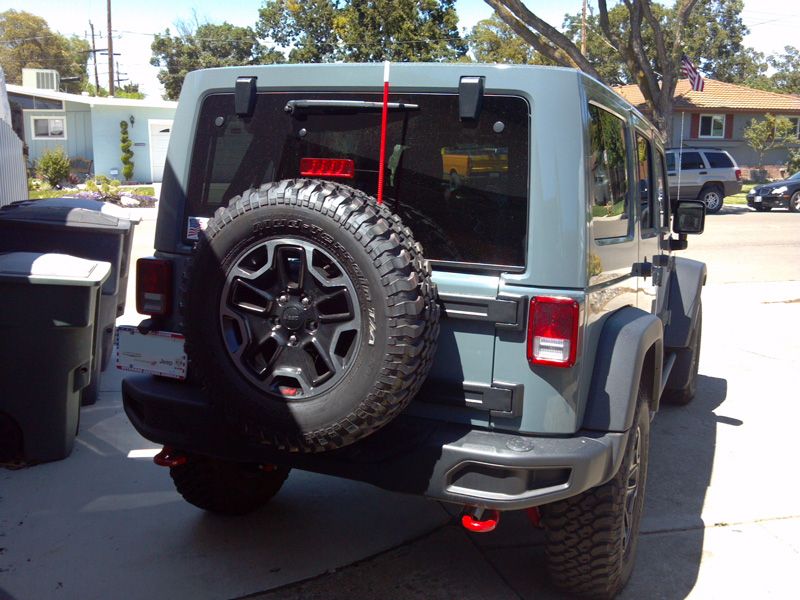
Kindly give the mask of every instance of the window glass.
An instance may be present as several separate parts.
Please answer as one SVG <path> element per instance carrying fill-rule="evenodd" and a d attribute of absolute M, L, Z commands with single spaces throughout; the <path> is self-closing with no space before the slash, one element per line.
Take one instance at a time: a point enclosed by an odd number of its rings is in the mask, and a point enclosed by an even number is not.
<path fill-rule="evenodd" d="M 664 228 L 669 228 L 669 218 L 668 187 L 664 169 L 664 155 L 659 151 L 657 151 L 656 158 L 654 162 L 655 174 L 654 172 L 655 182 L 655 188 L 654 201 L 656 208 L 656 212 L 660 215 L 659 222 Z M 667 154 L 667 162 L 671 155 Z"/>
<path fill-rule="evenodd" d="M 729 156 L 723 153 L 719 152 L 706 152 L 705 156 L 708 163 L 711 168 L 729 168 L 734 166 Z"/>
<path fill-rule="evenodd" d="M 700 128 L 699 135 L 702 137 L 724 137 L 724 129 L 725 119 L 724 115 L 702 115 L 700 118 Z"/>
<path fill-rule="evenodd" d="M 423 245 L 427 259 L 504 266 L 524 266 L 527 225 L 528 160 L 528 104 L 522 98 L 486 95 L 478 123 L 460 122 L 457 94 L 396 94 L 389 100 L 416 107 L 389 111 L 384 199 L 389 208 L 399 214 Z M 299 94 L 259 93 L 252 119 L 241 120 L 235 113 L 233 94 L 212 95 L 204 101 L 194 146 L 189 189 L 188 216 L 210 216 L 218 206 L 249 188 L 266 182 L 300 177 L 300 158 L 338 158 L 354 160 L 355 178 L 338 180 L 376 196 L 379 166 L 381 109 L 313 107 L 286 112 L 287 101 L 301 100 L 381 101 L 379 96 L 367 94 Z"/>
<path fill-rule="evenodd" d="M 683 152 L 681 158 L 681 170 L 697 170 L 704 169 L 705 165 L 699 152 Z"/>
<path fill-rule="evenodd" d="M 640 219 L 642 229 L 652 229 L 655 225 L 655 213 L 652 196 L 650 192 L 653 187 L 651 183 L 652 172 L 651 167 L 652 160 L 650 142 L 637 132 L 636 137 L 637 163 L 637 177 L 639 193 Z"/>
<path fill-rule="evenodd" d="M 589 133 L 590 137 L 590 152 L 589 165 L 591 173 L 590 191 L 594 232 L 595 238 L 618 237 L 628 235 L 628 188 L 626 162 L 626 142 L 624 124 L 620 118 L 594 105 L 589 105 L 590 121 Z"/>
<path fill-rule="evenodd" d="M 671 153 L 666 154 L 667 170 L 670 171 L 675 171 L 676 167 L 675 166 L 675 154 Z"/>
<path fill-rule="evenodd" d="M 10 92 L 8 94 L 9 103 L 16 104 L 23 109 L 36 109 L 63 110 L 63 103 L 59 100 L 48 99 Z"/>
<path fill-rule="evenodd" d="M 34 137 L 39 138 L 49 138 L 64 139 L 65 137 L 64 117 L 59 117 L 57 118 L 33 118 L 33 125 Z"/>

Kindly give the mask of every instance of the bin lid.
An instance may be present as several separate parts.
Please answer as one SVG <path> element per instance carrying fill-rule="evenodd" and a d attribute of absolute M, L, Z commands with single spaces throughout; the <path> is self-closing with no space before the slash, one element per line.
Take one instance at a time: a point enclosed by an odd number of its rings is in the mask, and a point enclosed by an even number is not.
<path fill-rule="evenodd" d="M 67 197 L 55 198 L 32 201 L 43 206 L 52 207 L 60 207 L 64 206 L 92 210 L 130 221 L 134 224 L 141 223 L 141 217 L 133 214 L 131 208 L 127 208 L 110 202 L 106 202 L 84 198 L 72 197 Z"/>
<path fill-rule="evenodd" d="M 74 199 L 49 199 L 41 200 L 17 202 L 7 206 L 0 208 L 0 225 L 10 222 L 32 224 L 45 227 L 64 228 L 74 228 L 96 230 L 105 230 L 109 233 L 125 234 L 131 229 L 131 220 L 110 214 L 101 207 L 84 204 L 88 203 L 105 204 L 97 201 Z"/>
<path fill-rule="evenodd" d="M 77 286 L 97 286 L 103 283 L 110 274 L 111 266 L 108 262 L 89 260 L 68 255 L 53 253 L 19 252 L 0 253 L 0 281 L 22 283 L 26 281 L 31 284 Z"/>

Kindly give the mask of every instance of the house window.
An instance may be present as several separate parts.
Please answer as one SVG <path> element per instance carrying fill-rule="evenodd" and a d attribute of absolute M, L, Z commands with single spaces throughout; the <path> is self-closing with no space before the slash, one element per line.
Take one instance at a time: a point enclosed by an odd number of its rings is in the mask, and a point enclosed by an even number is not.
<path fill-rule="evenodd" d="M 720 138 L 724 138 L 725 128 L 725 115 L 701 115 L 700 122 L 699 137 Z"/>
<path fill-rule="evenodd" d="M 65 117 L 32 117 L 32 123 L 33 139 L 66 139 Z"/>
<path fill-rule="evenodd" d="M 800 138 L 800 117 L 788 117 L 788 119 L 792 125 L 793 127 L 794 135 L 799 138 Z"/>

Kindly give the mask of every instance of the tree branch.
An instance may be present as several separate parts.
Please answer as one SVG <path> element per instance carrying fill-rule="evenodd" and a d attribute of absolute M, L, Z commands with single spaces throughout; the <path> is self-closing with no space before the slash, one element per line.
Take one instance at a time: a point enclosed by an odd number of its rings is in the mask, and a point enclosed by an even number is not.
<path fill-rule="evenodd" d="M 566 66 L 574 66 L 594 77 L 600 79 L 599 75 L 588 59 L 581 54 L 580 50 L 569 38 L 537 16 L 518 0 L 485 0 L 506 23 L 519 35 L 543 54 L 555 61 Z M 550 52 L 541 50 L 539 46 L 547 46 L 551 48 Z M 542 38 L 548 39 L 551 44 L 546 44 Z M 560 58 L 555 58 L 553 54 Z"/>

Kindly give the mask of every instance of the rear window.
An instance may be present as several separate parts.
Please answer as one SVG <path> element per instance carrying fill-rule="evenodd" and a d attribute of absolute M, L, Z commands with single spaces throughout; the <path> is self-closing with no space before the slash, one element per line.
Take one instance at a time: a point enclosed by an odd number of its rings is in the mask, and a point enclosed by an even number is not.
<path fill-rule="evenodd" d="M 733 163 L 729 156 L 723 153 L 715 152 L 706 152 L 705 155 L 711 169 L 712 168 L 729 168 L 733 167 Z"/>
<path fill-rule="evenodd" d="M 511 267 L 524 267 L 527 224 L 529 109 L 524 98 L 486 95 L 478 122 L 460 122 L 457 94 L 395 94 L 389 100 L 415 106 L 390 111 L 387 136 L 384 200 L 413 230 L 430 260 Z M 373 94 L 303 94 L 259 93 L 252 119 L 241 119 L 235 115 L 233 94 L 212 95 L 204 100 L 194 145 L 188 195 L 188 216 L 211 216 L 216 208 L 247 189 L 271 181 L 300 177 L 301 158 L 341 158 L 354 160 L 355 178 L 339 180 L 375 196 L 378 187 L 381 109 L 315 107 L 286 112 L 289 100 L 348 100 L 380 102 L 381 98 Z"/>

